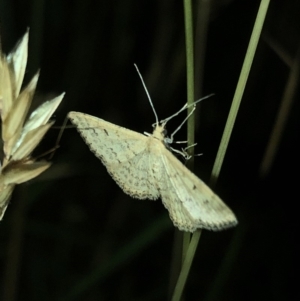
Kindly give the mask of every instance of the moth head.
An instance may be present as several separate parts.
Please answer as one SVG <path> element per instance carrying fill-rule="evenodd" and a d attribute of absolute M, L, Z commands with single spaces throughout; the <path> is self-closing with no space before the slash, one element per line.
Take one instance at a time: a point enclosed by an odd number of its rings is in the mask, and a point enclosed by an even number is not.
<path fill-rule="evenodd" d="M 156 124 L 156 122 L 153 126 L 154 128 L 152 136 L 155 138 L 156 138 L 161 141 L 165 141 L 166 138 L 165 138 L 167 134 L 167 131 L 165 127 L 165 123 L 163 123 L 159 124 L 161 123 Z"/>

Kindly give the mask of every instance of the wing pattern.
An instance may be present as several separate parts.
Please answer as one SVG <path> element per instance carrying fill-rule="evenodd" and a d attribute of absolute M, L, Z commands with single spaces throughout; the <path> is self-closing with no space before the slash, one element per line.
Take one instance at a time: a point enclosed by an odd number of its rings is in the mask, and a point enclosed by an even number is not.
<path fill-rule="evenodd" d="M 176 196 L 173 198 L 181 204 L 184 215 L 187 219 L 185 223 L 188 228 L 183 230 L 192 232 L 198 228 L 204 228 L 210 230 L 220 230 L 235 226 L 237 222 L 235 215 L 227 205 L 202 181 L 190 171 L 172 154 L 167 149 L 163 149 L 161 157 L 166 171 L 167 177 L 170 182 L 169 186 L 173 187 Z"/>
<path fill-rule="evenodd" d="M 141 134 L 113 124 L 92 116 L 78 112 L 70 112 L 68 115 L 71 121 L 77 128 L 80 134 L 91 150 L 102 162 L 106 167 L 109 173 L 112 177 L 124 191 L 126 193 L 133 197 L 141 199 L 157 199 L 159 195 L 157 188 L 152 177 L 149 173 L 149 158 L 148 137 Z"/>
<path fill-rule="evenodd" d="M 112 177 L 123 190 L 132 197 L 143 199 L 149 198 L 153 200 L 161 197 L 163 203 L 167 210 L 174 225 L 184 231 L 193 232 L 200 227 L 210 230 L 220 230 L 231 227 L 237 224 L 236 216 L 208 186 L 185 167 L 164 145 L 161 126 L 156 128 L 153 135 L 148 137 L 136 132 L 118 126 L 87 114 L 76 112 L 70 112 L 68 116 L 79 132 L 91 150 L 103 163 Z"/>

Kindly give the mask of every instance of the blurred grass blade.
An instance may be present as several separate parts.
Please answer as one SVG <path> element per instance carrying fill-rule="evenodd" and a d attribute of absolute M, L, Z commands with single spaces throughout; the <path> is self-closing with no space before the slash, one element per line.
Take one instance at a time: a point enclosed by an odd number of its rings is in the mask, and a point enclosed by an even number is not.
<path fill-rule="evenodd" d="M 222 166 L 225 155 L 231 135 L 236 118 L 243 94 L 250 71 L 256 49 L 258 44 L 262 29 L 264 23 L 270 0 L 262 0 L 259 8 L 250 40 L 244 61 L 238 82 L 228 117 L 222 137 L 221 141 L 215 161 L 213 168 L 210 182 L 211 186 L 215 186 L 218 177 Z"/>
<path fill-rule="evenodd" d="M 268 175 L 276 155 L 278 148 L 279 144 L 281 140 L 284 129 L 289 116 L 292 105 L 299 85 L 300 51 L 300 47 L 299 47 L 296 54 L 295 58 L 292 64 L 288 80 L 285 88 L 280 107 L 279 107 L 275 123 L 271 134 L 268 143 L 262 162 L 260 168 L 260 177 L 264 177 Z"/>

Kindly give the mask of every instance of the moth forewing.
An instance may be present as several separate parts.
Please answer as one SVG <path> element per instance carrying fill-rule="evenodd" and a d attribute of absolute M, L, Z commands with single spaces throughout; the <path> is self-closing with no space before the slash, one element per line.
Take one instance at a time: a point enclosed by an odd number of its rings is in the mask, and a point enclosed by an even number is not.
<path fill-rule="evenodd" d="M 201 180 L 190 171 L 176 158 L 166 149 L 163 159 L 164 165 L 165 163 L 167 173 L 180 201 L 186 213 L 190 218 L 195 227 L 199 228 L 203 228 L 211 230 L 220 230 L 231 227 L 238 223 L 234 214 L 214 192 Z"/>
<path fill-rule="evenodd" d="M 159 196 L 157 189 L 149 173 L 149 150 L 147 137 L 141 134 L 116 125 L 95 117 L 79 112 L 71 112 L 67 115 L 71 121 L 77 128 L 79 132 L 91 150 L 102 162 L 106 167 L 108 172 L 117 183 L 126 193 L 135 198 L 144 199 L 157 199 Z"/>
<path fill-rule="evenodd" d="M 186 222 L 186 226 L 194 228 L 203 228 L 211 230 L 221 230 L 236 225 L 237 221 L 233 213 L 213 191 L 201 180 L 189 170 L 165 147 L 164 126 L 165 125 L 155 127 L 152 137 L 156 138 L 161 141 L 159 145 L 160 159 L 162 160 L 168 181 L 170 182 L 175 192 L 173 199 L 180 202 L 185 213 L 185 217 L 190 220 Z"/>
<path fill-rule="evenodd" d="M 161 176 L 158 182 L 161 199 L 163 204 L 168 211 L 171 219 L 174 225 L 179 228 L 179 230 L 191 232 L 195 231 L 197 228 L 195 224 L 187 213 L 182 204 L 179 198 L 176 190 L 174 186 L 170 180 L 163 163 L 161 157 L 157 162 L 161 163 L 160 174 Z"/>
<path fill-rule="evenodd" d="M 103 163 L 112 177 L 122 189 L 126 193 L 136 198 L 143 199 L 147 198 L 154 199 L 161 197 L 163 204 L 169 212 L 171 220 L 180 230 L 192 232 L 199 228 L 203 228 L 211 230 L 221 230 L 235 225 L 237 221 L 233 213 L 211 189 L 183 165 L 166 147 L 167 140 L 164 136 L 164 130 L 165 122 L 160 124 L 157 122 L 152 134 L 143 135 L 92 116 L 78 112 L 71 112 L 67 115 L 79 132 L 91 150 Z"/>
<path fill-rule="evenodd" d="M 129 160 L 137 154 L 145 150 L 147 137 L 141 134 L 116 125 L 99 118 L 78 112 L 70 112 L 68 116 L 70 120 L 76 127 L 81 136 L 85 140 L 92 152 L 103 161 L 104 164 L 113 165 Z"/>

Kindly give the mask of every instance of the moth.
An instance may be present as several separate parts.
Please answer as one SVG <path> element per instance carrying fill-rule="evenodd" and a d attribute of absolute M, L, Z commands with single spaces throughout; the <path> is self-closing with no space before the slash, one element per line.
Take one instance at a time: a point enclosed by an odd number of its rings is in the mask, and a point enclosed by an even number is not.
<path fill-rule="evenodd" d="M 170 144 L 172 142 L 174 133 L 169 137 L 165 137 L 165 128 L 167 121 L 189 106 L 185 105 L 179 112 L 166 119 L 159 122 L 151 101 L 150 96 L 147 94 L 156 117 L 153 134 L 146 133 L 142 134 L 111 123 L 99 118 L 80 112 L 69 112 L 68 117 L 75 126 L 90 149 L 102 162 L 111 176 L 122 189 L 126 193 L 134 198 L 155 200 L 161 198 L 163 204 L 168 211 L 174 226 L 183 231 L 192 232 L 200 228 L 217 231 L 237 225 L 237 219 L 232 211 L 207 185 L 188 169 L 172 154 Z"/>

